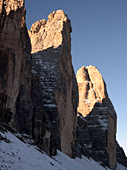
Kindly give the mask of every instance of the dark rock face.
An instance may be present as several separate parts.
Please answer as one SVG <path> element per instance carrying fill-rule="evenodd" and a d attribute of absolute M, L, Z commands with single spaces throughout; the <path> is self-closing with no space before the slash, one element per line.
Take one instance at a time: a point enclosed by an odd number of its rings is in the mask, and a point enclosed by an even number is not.
<path fill-rule="evenodd" d="M 103 166 L 107 166 L 111 168 L 111 169 L 115 169 L 117 160 L 116 157 L 116 113 L 110 100 L 108 97 L 107 91 L 106 89 L 106 85 L 101 75 L 97 69 L 96 67 L 90 66 L 88 67 L 82 67 L 77 73 L 77 80 L 79 88 L 79 102 L 78 111 L 79 113 L 77 125 L 77 139 L 79 144 L 81 148 L 82 154 L 86 155 L 91 157 L 102 164 Z"/>
<path fill-rule="evenodd" d="M 121 148 L 119 144 L 116 140 L 116 148 L 117 158 L 117 162 L 118 162 L 124 166 L 127 167 L 127 158 L 122 147 Z"/>
<path fill-rule="evenodd" d="M 36 74 L 36 78 L 33 74 L 32 76 L 31 85 L 31 96 L 33 109 L 32 122 L 32 136 L 34 140 L 36 143 L 40 148 L 45 150 L 44 147 L 44 145 L 43 138 L 46 132 L 46 117 L 43 106 L 43 97 L 41 91 L 42 91 L 39 79 L 37 75 Z"/>
<path fill-rule="evenodd" d="M 46 133 L 44 138 L 47 142 L 47 149 L 46 147 L 47 152 L 54 155 L 56 152 L 56 148 L 60 150 L 64 153 L 71 157 L 74 157 L 75 144 L 76 134 L 77 110 L 78 100 L 78 89 L 76 80 L 72 64 L 70 50 L 71 52 L 71 40 L 70 36 L 71 28 L 70 21 L 64 13 L 64 12 L 60 10 L 55 12 L 54 12 L 48 16 L 48 21 L 43 20 L 35 22 L 32 26 L 30 31 L 29 29 L 29 34 L 31 38 L 32 48 L 32 61 L 33 65 L 32 68 L 33 74 L 38 74 L 40 81 L 42 90 L 43 98 L 44 109 L 47 117 L 48 126 L 46 123 Z"/>
<path fill-rule="evenodd" d="M 86 156 L 88 157 L 92 157 L 95 160 L 99 162 L 104 166 L 109 166 L 109 155 L 106 149 L 105 149 L 107 145 L 107 138 L 108 122 L 109 124 L 108 119 L 109 117 L 106 115 L 100 116 L 102 115 L 92 115 L 91 113 L 85 117 L 84 117 L 79 113 L 78 119 L 77 122 L 77 139 L 80 146 L 81 153 Z M 99 122 L 103 121 L 105 122 L 105 126 L 104 126 Z"/>
<path fill-rule="evenodd" d="M 26 91 L 26 86 L 21 84 L 20 86 L 19 93 L 17 97 L 16 104 L 16 112 L 13 117 L 12 122 L 12 126 L 16 128 L 20 133 L 25 132 L 26 134 L 30 134 L 31 136 L 32 126 L 32 116 L 33 110 L 32 105 L 32 101 L 29 94 L 28 93 L 27 89 Z"/>

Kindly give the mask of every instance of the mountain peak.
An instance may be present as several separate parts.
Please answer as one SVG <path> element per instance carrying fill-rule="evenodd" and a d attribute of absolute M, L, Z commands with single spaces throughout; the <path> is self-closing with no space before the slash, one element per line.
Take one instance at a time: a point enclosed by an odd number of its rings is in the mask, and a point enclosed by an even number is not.
<path fill-rule="evenodd" d="M 56 48 L 61 45 L 62 45 L 63 41 L 65 38 L 69 45 L 71 41 L 70 34 L 72 32 L 71 23 L 67 16 L 63 11 L 64 10 L 58 10 L 55 12 L 54 10 L 48 17 L 48 21 L 47 21 L 44 19 L 36 22 L 32 25 L 30 30 L 28 32 L 31 39 L 32 49 L 32 53 L 34 53 L 51 47 Z"/>

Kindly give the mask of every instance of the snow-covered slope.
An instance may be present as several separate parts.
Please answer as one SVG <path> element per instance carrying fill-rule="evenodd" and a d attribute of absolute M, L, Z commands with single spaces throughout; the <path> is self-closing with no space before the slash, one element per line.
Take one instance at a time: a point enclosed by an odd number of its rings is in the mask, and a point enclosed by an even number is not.
<path fill-rule="evenodd" d="M 28 139 L 28 136 L 26 135 L 21 136 L 20 134 L 13 134 L 3 128 L 0 131 L 0 169 L 3 170 L 30 170 L 79 170 L 105 170 L 105 168 L 100 165 L 95 161 L 91 159 L 88 159 L 84 156 L 82 156 L 82 159 L 76 158 L 77 159 L 72 159 L 67 156 L 59 151 L 58 152 L 57 156 L 52 157 L 52 158 L 48 156 L 38 148 L 34 145 L 29 144 L 34 142 L 33 141 Z M 125 170 L 126 168 L 119 164 L 118 163 L 118 168 L 115 170 Z M 17 136 L 24 141 L 25 142 L 23 142 L 16 137 Z"/>

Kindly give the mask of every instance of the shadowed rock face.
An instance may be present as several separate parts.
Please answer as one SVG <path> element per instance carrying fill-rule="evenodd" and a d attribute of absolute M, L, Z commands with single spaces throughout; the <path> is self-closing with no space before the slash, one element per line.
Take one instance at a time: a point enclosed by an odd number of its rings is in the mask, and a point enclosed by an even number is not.
<path fill-rule="evenodd" d="M 79 114 L 78 118 L 77 137 L 79 143 L 82 148 L 82 151 L 84 155 L 90 156 L 97 161 L 101 161 L 103 165 L 109 166 L 111 169 L 115 169 L 116 165 L 116 113 L 110 100 L 107 93 L 106 86 L 106 85 L 100 73 L 97 69 L 97 68 L 93 66 L 85 67 L 83 66 L 82 68 L 78 70 L 77 75 L 76 74 L 78 84 L 79 92 L 79 103 L 78 110 Z"/>
<path fill-rule="evenodd" d="M 75 156 L 74 155 L 75 144 L 76 134 L 77 113 L 78 97 L 78 89 L 76 80 L 72 64 L 70 50 L 71 52 L 71 39 L 70 34 L 72 30 L 71 26 L 70 21 L 61 9 L 57 11 L 52 13 L 48 17 L 48 21 L 44 20 L 38 21 L 32 25 L 31 30 L 28 31 L 31 39 L 32 49 L 32 62 L 33 64 L 32 69 L 34 75 L 38 75 L 40 80 L 42 90 L 43 98 L 44 109 L 46 113 L 48 122 L 46 129 L 45 139 L 49 144 L 46 149 L 52 156 L 56 151 L 52 148 L 58 148 L 64 153 L 71 157 Z"/>
<path fill-rule="evenodd" d="M 12 126 L 22 131 L 23 124 L 25 124 L 25 131 L 29 132 L 30 134 L 31 124 L 31 116 L 32 118 L 31 112 L 32 108 L 30 96 L 31 82 L 31 78 L 29 60 L 31 56 L 31 51 L 30 40 L 28 35 L 26 26 L 25 21 L 25 13 L 26 13 L 24 5 L 24 0 L 16 0 L 18 1 L 10 0 L 4 0 L 0 2 L 0 62 L 0 111 L 1 109 L 0 121 L 9 123 Z M 20 95 L 20 100 L 19 98 Z M 22 107 L 22 112 L 21 110 Z"/>
<path fill-rule="evenodd" d="M 122 147 L 121 148 L 119 144 L 116 140 L 116 146 L 117 158 L 117 162 L 118 162 L 124 166 L 127 167 L 127 158 Z"/>

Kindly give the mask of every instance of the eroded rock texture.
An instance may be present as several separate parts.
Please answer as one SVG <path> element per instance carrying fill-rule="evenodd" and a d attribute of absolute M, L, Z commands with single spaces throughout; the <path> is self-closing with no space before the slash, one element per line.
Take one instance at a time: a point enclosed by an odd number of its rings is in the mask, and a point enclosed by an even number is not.
<path fill-rule="evenodd" d="M 77 71 L 77 79 L 79 91 L 79 103 L 78 110 L 79 114 L 78 119 L 77 134 L 77 138 L 82 150 L 83 154 L 91 157 L 97 161 L 101 162 L 104 165 L 108 166 L 112 169 L 115 169 L 116 165 L 116 113 L 110 100 L 107 93 L 106 86 L 106 85 L 100 73 L 95 66 L 83 67 Z"/>
<path fill-rule="evenodd" d="M 25 13 L 26 13 L 24 4 L 24 0 L 16 0 L 18 1 L 10 0 L 2 0 L 0 3 L 0 62 L 0 109 L 1 113 L 0 117 L 0 121 L 5 122 L 18 129 L 25 132 L 30 133 L 31 129 L 31 117 L 32 107 L 30 95 L 31 85 L 31 78 L 29 60 L 31 56 L 31 51 L 30 40 L 28 35 L 26 26 L 25 21 Z"/>
<path fill-rule="evenodd" d="M 75 148 L 76 130 L 77 116 L 78 94 L 78 89 L 74 71 L 73 72 L 73 68 L 71 58 L 71 39 L 70 34 L 72 30 L 70 21 L 61 9 L 57 11 L 52 13 L 48 17 L 48 21 L 44 20 L 38 21 L 32 25 L 31 30 L 29 30 L 29 34 L 31 39 L 32 49 L 32 60 L 33 64 L 32 69 L 34 75 L 38 75 L 40 80 L 43 96 L 44 111 L 46 112 L 48 123 L 46 126 L 46 132 L 44 138 L 47 142 L 47 148 L 48 152 L 52 155 L 56 153 L 56 148 L 60 149 L 61 151 L 71 157 L 73 157 Z"/>

